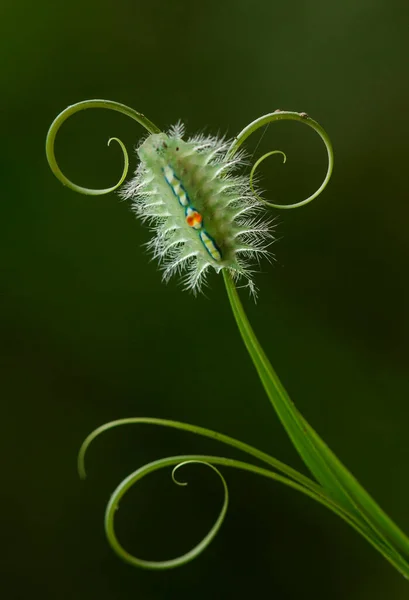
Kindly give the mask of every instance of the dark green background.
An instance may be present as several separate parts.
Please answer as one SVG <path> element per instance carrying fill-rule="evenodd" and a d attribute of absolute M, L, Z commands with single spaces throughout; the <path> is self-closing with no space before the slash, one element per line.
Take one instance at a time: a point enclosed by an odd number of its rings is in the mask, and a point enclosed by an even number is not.
<path fill-rule="evenodd" d="M 336 164 L 332 181 L 323 195 L 308 207 L 278 214 L 276 265 L 265 263 L 256 280 L 261 292 L 256 306 L 242 294 L 250 318 L 272 362 L 302 413 L 400 526 L 409 533 L 408 347 L 409 181 L 408 4 L 398 0 L 288 1 L 83 1 L 3 0 L 0 10 L 1 78 L 1 216 L 2 464 L 2 586 L 7 598 L 80 599 L 232 598 L 401 599 L 409 596 L 409 584 L 340 520 L 314 503 L 279 485 L 243 473 L 227 472 L 232 503 L 222 532 L 200 558 L 181 569 L 160 573 L 139 571 L 121 562 L 107 546 L 102 527 L 105 503 L 119 480 L 146 461 L 176 453 L 224 453 L 224 448 L 190 435 L 143 426 L 110 432 L 96 442 L 88 457 L 89 480 L 80 483 L 76 473 L 76 453 L 86 434 L 105 421 L 126 416 L 168 417 L 211 427 L 244 440 L 304 470 L 266 398 L 241 343 L 227 303 L 221 277 L 212 274 L 207 295 L 196 298 L 181 291 L 177 281 L 163 286 L 157 268 L 141 246 L 150 236 L 115 194 L 93 199 L 65 190 L 49 171 L 44 154 L 45 132 L 58 112 L 75 101 L 97 97 L 121 101 L 141 111 L 162 128 L 183 119 L 190 134 L 202 130 L 234 134 L 256 117 L 277 108 L 307 112 L 327 129 L 335 146 Z M 145 559 L 167 559 L 185 551 L 205 533 L 221 504 L 221 491 L 213 473 L 190 467 L 188 489 L 174 487 L 167 472 L 153 476 L 126 497 L 117 518 L 119 535 L 127 548 Z M 57 142 L 58 158 L 68 176 L 87 186 L 112 185 L 121 170 L 121 150 L 104 145 L 111 135 L 120 136 L 131 150 L 143 131 L 137 124 L 112 112 L 83 112 L 65 125 Z M 289 154 L 285 167 L 276 157 L 263 165 L 264 186 L 276 201 L 295 202 L 315 190 L 325 172 L 325 152 L 315 132 L 297 123 L 278 123 L 268 129 L 258 150 L 280 148 Z"/>

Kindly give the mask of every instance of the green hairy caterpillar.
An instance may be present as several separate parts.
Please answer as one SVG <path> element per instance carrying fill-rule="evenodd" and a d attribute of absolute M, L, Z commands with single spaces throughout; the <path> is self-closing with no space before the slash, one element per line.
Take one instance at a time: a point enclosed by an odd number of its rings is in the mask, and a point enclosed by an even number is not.
<path fill-rule="evenodd" d="M 251 326 L 240 300 L 235 282 L 243 279 L 251 292 L 255 294 L 254 265 L 262 257 L 271 258 L 269 247 L 273 239 L 272 220 L 265 216 L 265 208 L 291 209 L 306 205 L 324 190 L 332 174 L 334 158 L 331 142 L 325 130 L 305 113 L 278 110 L 253 121 L 231 140 L 199 135 L 185 140 L 183 127 L 180 123 L 164 133 L 142 114 L 122 104 L 105 100 L 90 100 L 67 107 L 53 122 L 47 135 L 46 148 L 47 159 L 53 172 L 62 183 L 77 192 L 90 195 L 106 194 L 119 188 L 120 197 L 130 200 L 135 214 L 150 225 L 153 235 L 149 248 L 159 263 L 165 280 L 180 273 L 184 287 L 196 293 L 202 289 L 209 271 L 222 273 L 232 311 L 240 334 L 268 398 L 290 439 L 311 473 L 312 479 L 258 449 L 221 433 L 185 423 L 146 417 L 120 419 L 101 426 L 91 433 L 83 443 L 78 458 L 78 469 L 81 477 L 85 478 L 85 456 L 90 443 L 102 433 L 118 426 L 134 424 L 153 424 L 192 432 L 238 449 L 264 463 L 264 467 L 220 456 L 190 455 L 167 457 L 142 466 L 121 482 L 111 496 L 105 512 L 105 529 L 109 543 L 121 558 L 133 565 L 150 569 L 164 569 L 180 566 L 198 556 L 209 544 L 221 527 L 228 508 L 228 488 L 219 466 L 236 468 L 280 482 L 311 498 L 334 512 L 366 539 L 404 577 L 409 578 L 409 539 L 382 510 L 335 455 L 295 407 L 269 361 Z M 177 470 L 189 463 L 203 463 L 217 473 L 222 485 L 224 499 L 218 518 L 206 536 L 193 548 L 181 556 L 166 561 L 148 561 L 129 554 L 115 535 L 114 519 L 120 500 L 133 485 L 147 475 L 159 469 L 171 467 L 173 481 L 179 485 L 187 485 L 175 478 Z M 55 138 L 60 127 L 69 116 L 88 108 L 103 108 L 113 110 L 129 116 L 145 128 L 149 134 L 137 146 L 139 162 L 134 177 L 121 188 L 127 175 L 129 164 L 128 154 L 122 142 L 112 137 L 121 147 L 124 157 L 123 173 L 117 184 L 107 189 L 90 189 L 79 186 L 67 179 L 58 166 L 54 151 Z M 327 171 L 321 186 L 309 197 L 293 205 L 278 205 L 261 198 L 254 185 L 254 174 L 261 162 L 273 154 L 283 153 L 277 150 L 264 154 L 255 162 L 248 179 L 238 172 L 248 159 L 241 146 L 259 128 L 279 120 L 294 120 L 310 126 L 324 141 L 328 157 Z"/>
<path fill-rule="evenodd" d="M 134 177 L 121 192 L 121 196 L 132 201 L 135 212 L 142 219 L 151 223 L 154 234 L 150 247 L 162 265 L 165 280 L 174 274 L 186 269 L 185 286 L 195 292 L 200 289 L 209 268 L 219 271 L 226 267 L 235 279 L 241 276 L 247 277 L 250 288 L 254 289 L 248 264 L 242 257 L 255 257 L 268 254 L 267 246 L 271 236 L 270 221 L 264 220 L 259 216 L 264 207 L 253 195 L 248 178 L 233 174 L 242 164 L 243 153 L 238 153 L 229 160 L 228 151 L 231 143 L 214 137 L 199 136 L 183 141 L 184 128 L 179 124 L 167 133 L 150 135 L 136 150 L 141 161 Z"/>

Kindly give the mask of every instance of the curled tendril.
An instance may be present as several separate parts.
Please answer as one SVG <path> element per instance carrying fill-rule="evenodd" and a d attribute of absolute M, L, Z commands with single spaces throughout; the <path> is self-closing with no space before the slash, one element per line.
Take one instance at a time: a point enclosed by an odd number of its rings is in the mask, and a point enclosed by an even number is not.
<path fill-rule="evenodd" d="M 148 119 L 142 114 L 120 103 L 106 100 L 95 99 L 80 102 L 68 107 L 58 115 L 51 125 L 48 132 L 46 140 L 46 156 L 51 169 L 57 179 L 70 189 L 79 193 L 87 195 L 100 195 L 107 194 L 117 189 L 123 182 L 127 176 L 129 165 L 129 160 L 127 151 L 123 143 L 117 138 L 111 138 L 108 142 L 108 146 L 113 139 L 119 144 L 122 150 L 124 158 L 124 165 L 123 172 L 119 181 L 112 187 L 101 189 L 95 189 L 83 187 L 76 184 L 69 180 L 62 172 L 59 167 L 56 159 L 54 146 L 56 136 L 61 126 L 69 117 L 78 112 L 91 108 L 102 108 L 112 110 L 123 114 L 130 117 L 139 123 L 151 133 L 160 133 L 160 130 Z"/>
<path fill-rule="evenodd" d="M 92 441 L 102 433 L 121 425 L 146 423 L 183 430 L 204 436 L 237 448 L 270 465 L 286 475 L 281 475 L 271 470 L 241 461 L 224 457 L 201 455 L 176 456 L 160 459 L 144 465 L 124 479 L 113 492 L 105 512 L 105 529 L 108 541 L 114 551 L 125 561 L 135 566 L 156 570 L 168 569 L 181 566 L 192 560 L 204 551 L 219 531 L 227 512 L 229 495 L 226 481 L 215 465 L 235 468 L 263 476 L 286 485 L 304 494 L 330 509 L 344 520 L 374 545 L 369 527 L 333 500 L 322 487 L 285 464 L 253 447 L 238 440 L 214 431 L 185 423 L 155 418 L 126 418 L 107 423 L 93 431 L 83 442 L 78 457 L 78 470 L 81 478 L 85 478 L 85 455 Z M 223 505 L 215 522 L 205 537 L 191 550 L 176 558 L 163 561 L 148 561 L 132 555 L 123 548 L 116 537 L 114 526 L 114 520 L 120 500 L 133 485 L 149 474 L 166 467 L 174 467 L 172 471 L 172 479 L 177 485 L 186 486 L 188 483 L 177 480 L 175 476 L 176 471 L 183 466 L 194 463 L 203 464 L 213 469 L 219 476 L 223 486 L 224 496 Z M 386 546 L 383 550 L 386 557 L 389 550 Z"/>
<path fill-rule="evenodd" d="M 182 487 L 186 487 L 189 483 L 185 481 L 181 481 L 176 478 L 176 472 L 182 467 L 190 463 L 195 462 L 193 461 L 186 461 L 177 465 L 176 465 L 172 471 L 172 481 L 177 485 Z M 204 463 L 207 464 L 209 463 Z"/>
<path fill-rule="evenodd" d="M 283 163 L 285 163 L 287 159 L 286 154 L 279 150 L 275 150 L 267 153 L 260 157 L 253 166 L 250 173 L 249 179 L 250 187 L 252 191 L 254 196 L 260 201 L 271 207 L 277 208 L 281 208 L 283 206 L 274 204 L 265 200 L 257 194 L 254 188 L 253 183 L 254 174 L 259 165 L 267 158 L 272 155 L 279 154 L 283 155 Z"/>
<path fill-rule="evenodd" d="M 325 145 L 328 157 L 328 166 L 326 175 L 320 187 L 311 195 L 302 201 L 288 205 L 282 205 L 273 203 L 262 199 L 255 192 L 252 183 L 255 170 L 263 160 L 272 154 L 280 152 L 285 158 L 285 154 L 280 151 L 274 151 L 266 154 L 259 159 L 253 167 L 250 176 L 250 185 L 255 196 L 272 208 L 287 209 L 297 208 L 307 204 L 317 197 L 325 188 L 329 181 L 333 171 L 334 157 L 332 145 L 328 135 L 324 129 L 319 124 L 304 113 L 300 113 L 289 111 L 275 111 L 277 112 L 267 114 L 257 119 L 244 128 L 234 140 L 229 150 L 230 156 L 233 156 L 248 137 L 258 129 L 272 122 L 283 120 L 293 120 L 301 122 L 308 125 L 319 134 Z"/>
<path fill-rule="evenodd" d="M 214 457 L 198 456 L 178 456 L 158 460 L 143 466 L 122 481 L 113 493 L 107 506 L 105 516 L 105 531 L 110 544 L 114 551 L 124 560 L 132 565 L 154 570 L 168 569 L 183 565 L 197 557 L 212 541 L 221 527 L 227 512 L 229 495 L 226 481 L 218 469 L 208 461 L 214 461 Z M 187 482 L 180 482 L 175 479 L 175 471 L 183 466 L 190 464 L 202 464 L 212 469 L 220 477 L 224 494 L 223 505 L 215 522 L 207 534 L 199 543 L 186 553 L 174 559 L 159 561 L 148 561 L 132 555 L 123 548 L 116 537 L 114 526 L 114 519 L 120 500 L 133 485 L 147 475 L 157 470 L 176 464 L 172 472 L 172 480 L 179 485 L 186 486 Z"/>
<path fill-rule="evenodd" d="M 111 138 L 108 142 L 108 146 L 113 139 L 120 145 L 124 158 L 124 168 L 120 179 L 115 185 L 107 188 L 99 189 L 88 188 L 75 184 L 64 175 L 58 165 L 55 155 L 54 145 L 56 136 L 61 126 L 69 117 L 78 112 L 91 108 L 103 108 L 119 112 L 135 120 L 151 133 L 160 133 L 160 129 L 142 114 L 123 104 L 106 100 L 95 99 L 80 102 L 68 107 L 58 115 L 51 125 L 46 138 L 46 156 L 51 169 L 54 174 L 65 186 L 74 191 L 87 195 L 100 195 L 107 194 L 117 189 L 124 181 L 127 175 L 129 166 L 129 159 L 127 151 L 123 143 L 117 138 Z M 227 154 L 232 157 L 247 138 L 259 128 L 277 120 L 291 120 L 300 121 L 310 126 L 320 135 L 326 147 L 328 156 L 328 167 L 326 176 L 322 184 L 312 195 L 300 202 L 289 205 L 276 204 L 265 200 L 258 196 L 253 187 L 253 180 L 255 171 L 262 161 L 273 154 L 280 153 L 284 156 L 284 163 L 286 158 L 284 153 L 278 150 L 270 152 L 261 157 L 254 165 L 250 174 L 250 186 L 255 196 L 269 206 L 274 208 L 285 209 L 296 208 L 307 204 L 317 197 L 325 188 L 332 174 L 334 158 L 331 142 L 326 132 L 319 124 L 304 113 L 300 113 L 288 111 L 277 111 L 265 115 L 254 121 L 244 128 L 240 134 L 235 138 Z"/>

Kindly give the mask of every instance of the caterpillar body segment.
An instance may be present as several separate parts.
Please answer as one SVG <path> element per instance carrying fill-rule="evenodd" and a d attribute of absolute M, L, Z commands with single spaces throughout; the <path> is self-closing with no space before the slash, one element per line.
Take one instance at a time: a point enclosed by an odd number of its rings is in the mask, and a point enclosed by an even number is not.
<path fill-rule="evenodd" d="M 199 235 L 202 242 L 210 256 L 216 261 L 218 262 L 222 260 L 222 256 L 221 252 L 216 243 L 204 229 Z"/>

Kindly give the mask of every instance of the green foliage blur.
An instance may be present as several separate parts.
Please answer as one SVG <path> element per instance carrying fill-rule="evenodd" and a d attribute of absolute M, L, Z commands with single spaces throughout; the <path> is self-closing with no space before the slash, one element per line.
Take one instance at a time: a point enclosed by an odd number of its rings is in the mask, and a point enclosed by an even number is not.
<path fill-rule="evenodd" d="M 221 277 L 212 274 L 206 295 L 194 299 L 174 280 L 166 287 L 144 248 L 150 234 L 117 196 L 82 197 L 64 188 L 52 175 L 45 160 L 44 141 L 51 120 L 69 104 L 89 98 L 105 98 L 129 104 L 164 129 L 182 118 L 191 134 L 201 130 L 233 136 L 252 120 L 277 108 L 307 112 L 327 129 L 335 148 L 335 172 L 324 194 L 300 210 L 277 213 L 276 263 L 264 263 L 256 281 L 261 293 L 256 306 L 242 293 L 249 317 L 272 362 L 298 408 L 359 480 L 405 531 L 409 533 L 409 464 L 408 287 L 409 242 L 408 155 L 409 125 L 408 41 L 409 5 L 398 0 L 222 1 L 38 0 L 3 1 L 0 8 L 1 138 L 0 261 L 2 432 L 2 587 L 8 600 L 38 597 L 44 600 L 257 598 L 334 600 L 407 599 L 409 584 L 360 538 L 333 515 L 294 492 L 244 473 L 226 472 L 232 498 L 227 520 L 216 540 L 199 559 L 180 569 L 160 573 L 139 571 L 121 562 L 108 547 L 103 530 L 104 507 L 117 482 L 144 463 L 170 454 L 226 452 L 223 447 L 190 435 L 147 427 L 117 429 L 101 437 L 89 451 L 87 482 L 78 480 L 75 456 L 86 434 L 105 421 L 128 416 L 155 416 L 192 422 L 235 436 L 305 471 L 270 406 L 241 343 L 228 305 Z M 156 474 L 127 495 L 117 516 L 118 534 L 125 547 L 142 558 L 162 560 L 186 551 L 206 533 L 220 506 L 222 494 L 217 477 L 205 468 L 187 467 L 188 488 L 175 487 L 168 473 Z M 98 187 L 112 185 L 121 172 L 121 149 L 105 145 L 110 136 L 119 136 L 131 151 L 143 132 L 137 124 L 109 111 L 86 111 L 64 124 L 56 143 L 57 157 L 65 173 L 79 184 Z M 279 148 L 288 154 L 285 167 L 277 156 L 262 163 L 265 197 L 284 204 L 301 200 L 317 188 L 326 171 L 325 152 L 316 133 L 300 124 L 284 122 L 269 126 L 255 154 Z M 248 144 L 253 150 L 261 136 Z"/>

